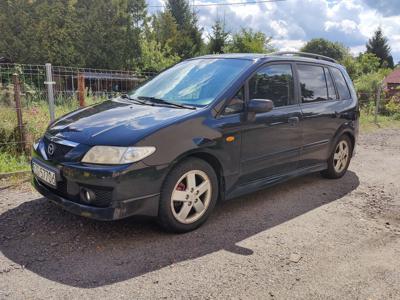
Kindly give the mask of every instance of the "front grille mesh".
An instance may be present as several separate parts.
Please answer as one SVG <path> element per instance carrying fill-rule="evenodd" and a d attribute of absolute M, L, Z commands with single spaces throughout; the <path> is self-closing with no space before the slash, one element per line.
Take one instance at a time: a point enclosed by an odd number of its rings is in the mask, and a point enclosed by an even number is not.
<path fill-rule="evenodd" d="M 73 147 L 53 142 L 52 142 L 46 137 L 44 137 L 43 140 L 44 145 L 46 154 L 50 160 L 61 161 L 63 161 L 65 156 L 69 151 L 73 149 Z M 48 148 L 48 147 L 51 142 L 54 146 L 54 153 L 52 154 L 49 153 Z"/>

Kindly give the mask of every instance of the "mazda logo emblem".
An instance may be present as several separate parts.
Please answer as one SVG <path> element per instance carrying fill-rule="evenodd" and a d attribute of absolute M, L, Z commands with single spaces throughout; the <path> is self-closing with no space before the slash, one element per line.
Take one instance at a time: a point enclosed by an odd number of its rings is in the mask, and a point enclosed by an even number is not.
<path fill-rule="evenodd" d="M 47 151 L 49 155 L 53 155 L 55 151 L 55 145 L 52 143 L 51 142 L 48 146 Z"/>

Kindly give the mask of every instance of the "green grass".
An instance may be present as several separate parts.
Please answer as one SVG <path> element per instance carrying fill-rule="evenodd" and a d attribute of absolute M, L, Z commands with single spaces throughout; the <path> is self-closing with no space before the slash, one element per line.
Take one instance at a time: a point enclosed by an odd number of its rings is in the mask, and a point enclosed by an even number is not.
<path fill-rule="evenodd" d="M 375 121 L 375 117 L 373 114 L 369 114 L 363 111 L 361 111 L 360 120 L 360 131 L 363 132 L 371 132 L 377 130 L 381 128 L 400 128 L 400 120 L 395 119 L 395 117 L 393 116 L 378 115 L 377 122 L 376 124 Z"/>
<path fill-rule="evenodd" d="M 29 156 L 18 154 L 16 142 L 19 142 L 19 136 L 17 132 L 17 115 L 14 107 L 4 105 L 0 105 L 0 144 L 4 143 L 7 145 L 0 145 L 0 173 L 4 173 L 28 170 L 29 168 Z M 43 101 L 37 101 L 25 105 L 22 110 L 24 126 L 27 142 L 27 148 L 29 149 L 35 140 L 43 135 L 50 121 L 50 115 L 47 102 Z M 57 104 L 55 111 L 56 118 L 64 115 L 69 112 L 79 108 L 78 102 L 76 100 L 56 101 L 63 104 Z M 86 104 L 88 105 L 105 100 L 103 99 L 86 98 Z"/>
<path fill-rule="evenodd" d="M 25 171 L 29 170 L 29 168 L 28 157 L 23 155 L 14 155 L 9 153 L 1 152 L 0 153 L 0 174 L 3 173 L 8 173 L 20 171 Z"/>

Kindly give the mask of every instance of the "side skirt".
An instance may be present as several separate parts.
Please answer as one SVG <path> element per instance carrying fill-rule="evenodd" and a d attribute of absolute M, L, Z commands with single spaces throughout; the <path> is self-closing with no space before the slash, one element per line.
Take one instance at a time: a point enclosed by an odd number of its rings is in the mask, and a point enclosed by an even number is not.
<path fill-rule="evenodd" d="M 250 182 L 245 184 L 239 185 L 226 195 L 225 200 L 228 200 L 234 198 L 253 192 L 284 182 L 296 177 L 320 171 L 327 169 L 327 163 L 324 163 L 316 165 L 296 170 L 282 175 L 271 177 L 259 179 Z"/>

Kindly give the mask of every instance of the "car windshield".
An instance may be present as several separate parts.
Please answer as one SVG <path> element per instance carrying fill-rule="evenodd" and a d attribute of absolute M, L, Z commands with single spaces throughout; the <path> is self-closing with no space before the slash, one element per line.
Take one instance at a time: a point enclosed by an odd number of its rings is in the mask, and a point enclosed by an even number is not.
<path fill-rule="evenodd" d="M 250 60 L 230 59 L 219 59 L 197 59 L 184 61 L 161 73 L 151 80 L 129 94 L 130 98 L 140 99 L 140 98 L 149 100 L 154 99 L 162 99 L 170 102 L 194 106 L 204 106 L 209 104 L 235 79 L 236 79 L 243 70 L 252 63 Z"/>

